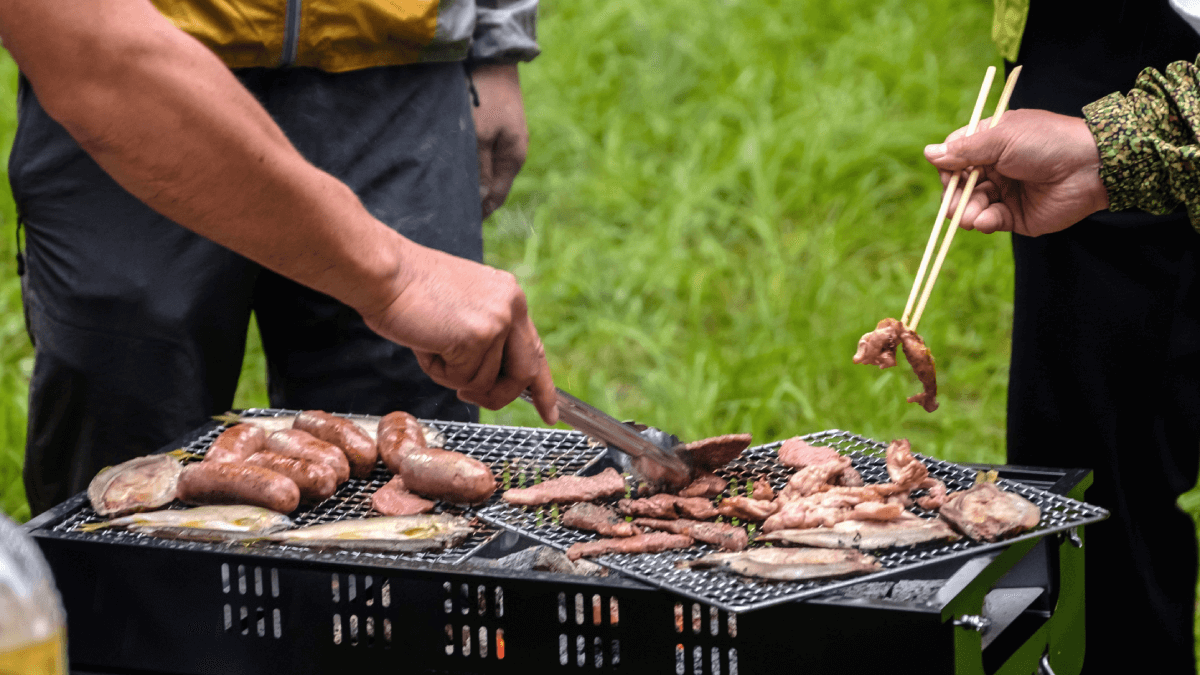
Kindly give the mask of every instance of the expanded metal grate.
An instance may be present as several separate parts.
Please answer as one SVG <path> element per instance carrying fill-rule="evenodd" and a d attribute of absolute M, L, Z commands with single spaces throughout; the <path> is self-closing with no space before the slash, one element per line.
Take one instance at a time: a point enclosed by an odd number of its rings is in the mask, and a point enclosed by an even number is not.
<path fill-rule="evenodd" d="M 444 448 L 466 454 L 489 465 L 496 474 L 521 483 L 539 481 L 558 472 L 575 473 L 598 460 L 600 453 L 581 433 L 570 431 L 422 420 L 423 424 L 440 432 L 444 437 Z M 468 557 L 498 532 L 496 527 L 485 521 L 476 520 L 475 531 L 459 546 L 436 552 L 381 553 L 343 551 L 318 552 L 311 549 L 270 542 L 252 544 L 174 541 L 139 533 L 117 530 L 82 531 L 84 525 L 104 521 L 83 498 L 79 506 L 51 529 L 61 537 L 197 550 L 218 551 L 236 547 L 239 553 L 307 560 L 355 561 L 379 564 L 391 561 L 412 561 L 455 564 Z M 319 503 L 303 505 L 290 516 L 297 527 L 375 516 L 370 503 L 372 494 L 393 477 L 380 463 L 367 478 L 351 478 L 340 486 L 335 494 Z M 198 431 L 182 449 L 202 457 L 227 425 L 215 424 Z M 273 409 L 251 409 L 242 414 L 247 417 L 280 419 L 280 429 L 289 426 L 284 419 L 300 411 Z M 433 512 L 473 517 L 479 508 L 455 507 L 438 502 Z M 344 415 L 352 419 L 374 422 L 379 418 L 361 415 Z M 488 503 L 497 503 L 500 493 L 499 489 Z M 188 508 L 175 502 L 169 508 Z M 184 463 L 199 460 L 191 457 Z"/>
<path fill-rule="evenodd" d="M 953 543 L 934 543 L 882 551 L 875 556 L 885 570 L 851 579 L 792 582 L 753 580 L 717 570 L 676 569 L 676 563 L 719 551 L 715 546 L 699 542 L 690 549 L 650 554 L 610 554 L 594 559 L 608 567 L 667 590 L 733 612 L 744 612 L 817 595 L 842 587 L 857 584 L 958 557 L 1005 547 L 1017 541 L 1032 539 L 1103 520 L 1108 515 L 1106 510 L 1013 481 L 1001 480 L 997 484 L 1034 502 L 1041 510 L 1041 521 L 1036 528 L 1006 541 L 995 543 L 976 542 L 965 538 Z M 499 526 L 514 530 L 564 551 L 574 543 L 599 539 L 599 535 L 561 526 L 557 507 L 519 507 L 502 502 L 490 504 L 478 516 Z M 794 471 L 778 462 L 777 451 L 783 441 L 750 448 L 717 474 L 730 480 L 730 486 L 718 499 L 744 492 L 747 483 L 766 476 L 775 490 L 781 490 Z M 812 444 L 830 446 L 849 456 L 867 484 L 889 482 L 885 462 L 886 444 L 836 429 L 802 437 Z M 950 492 L 970 488 L 976 480 L 976 470 L 914 453 L 929 469 L 931 475 L 943 481 Z M 934 517 L 935 513 L 913 506 L 913 512 L 924 517 Z M 747 524 L 753 548 L 756 525 Z M 596 463 L 583 472 L 592 473 L 600 468 Z M 631 487 L 631 496 L 637 497 L 637 487 Z"/>

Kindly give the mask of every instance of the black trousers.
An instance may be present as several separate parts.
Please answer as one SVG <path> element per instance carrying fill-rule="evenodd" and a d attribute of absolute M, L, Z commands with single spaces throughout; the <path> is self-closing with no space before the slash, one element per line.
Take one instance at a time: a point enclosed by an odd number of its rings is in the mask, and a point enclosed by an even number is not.
<path fill-rule="evenodd" d="M 1197 576 L 1197 545 L 1193 520 L 1176 506 L 1178 496 L 1196 484 L 1200 449 L 1200 237 L 1184 216 L 1129 228 L 1111 224 L 1120 214 L 1103 214 L 1055 234 L 1034 238 L 1013 236 L 1016 282 L 1008 412 L 1008 462 L 1017 464 L 1093 468 L 1096 478 L 1085 499 L 1111 511 L 1111 519 L 1086 528 L 1086 638 L 1085 673 L 1153 672 L 1179 674 L 1195 672 L 1193 625 Z"/>
<path fill-rule="evenodd" d="M 42 109 L 28 87 L 22 87 L 18 130 L 10 160 L 10 178 L 19 213 L 26 227 L 27 267 L 22 287 L 29 329 L 35 347 L 24 477 L 32 513 L 37 514 L 85 488 L 98 469 L 157 449 L 231 406 L 242 363 L 250 312 L 256 315 L 268 364 L 269 397 L 272 407 L 378 414 L 404 409 L 421 417 L 472 421 L 479 412 L 421 373 L 411 352 L 370 332 L 356 313 L 333 299 L 293 283 L 161 217 L 115 184 Z M 266 108 L 305 158 L 350 185 L 371 213 L 414 241 L 477 261 L 483 258 L 477 151 L 468 92 L 461 63 L 370 69 L 336 75 L 309 69 L 239 71 L 238 77 Z"/>

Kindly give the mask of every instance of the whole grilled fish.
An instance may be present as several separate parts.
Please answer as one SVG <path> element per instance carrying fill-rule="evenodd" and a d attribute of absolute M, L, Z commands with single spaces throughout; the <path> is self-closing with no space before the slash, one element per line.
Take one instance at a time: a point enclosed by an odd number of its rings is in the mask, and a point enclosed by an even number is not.
<path fill-rule="evenodd" d="M 94 510 L 101 516 L 116 516 L 159 508 L 174 500 L 179 477 L 183 467 L 180 461 L 169 455 L 164 454 L 139 457 L 101 470 L 90 483 L 87 491 L 89 500 Z"/>
<path fill-rule="evenodd" d="M 912 545 L 934 541 L 956 540 L 961 537 L 944 521 L 938 518 L 928 519 L 921 518 L 906 511 L 901 518 L 894 521 L 842 521 L 830 527 L 779 530 L 760 535 L 756 541 L 825 548 L 850 548 L 871 550 Z"/>
<path fill-rule="evenodd" d="M 407 516 L 375 517 L 363 519 L 347 520 L 279 532 L 261 539 L 301 547 L 363 551 L 386 553 L 439 550 L 460 545 L 474 531 L 467 519 L 447 514 L 426 514 Z"/>
<path fill-rule="evenodd" d="M 165 510 L 141 513 L 83 526 L 84 532 L 107 528 L 120 528 L 159 537 L 200 541 L 235 541 L 258 537 L 292 527 L 293 523 L 288 517 L 261 507 L 235 505 L 231 506 L 205 506 L 181 510 Z"/>
<path fill-rule="evenodd" d="M 677 562 L 676 567 L 682 569 L 725 569 L 751 578 L 792 581 L 804 581 L 861 575 L 883 569 L 875 558 L 852 549 L 795 548 L 772 547 L 751 549 L 733 553 L 713 553 L 694 560 Z"/>

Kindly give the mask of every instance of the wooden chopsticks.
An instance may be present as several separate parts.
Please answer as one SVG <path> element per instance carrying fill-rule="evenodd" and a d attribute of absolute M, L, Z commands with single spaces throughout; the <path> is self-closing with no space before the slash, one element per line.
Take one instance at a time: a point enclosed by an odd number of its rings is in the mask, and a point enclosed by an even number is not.
<path fill-rule="evenodd" d="M 925 275 L 932 253 L 942 229 L 942 225 L 948 211 L 950 202 L 958 186 L 959 174 L 955 173 L 947 184 L 940 207 L 901 320 L 902 325 L 915 332 L 963 215 L 979 176 L 979 168 L 974 168 L 969 175 L 945 237 L 927 279 Z M 989 67 L 977 99 L 966 134 L 970 135 L 975 132 L 996 72 L 995 67 Z M 1021 69 L 1018 65 L 1009 75 L 991 120 L 989 128 L 995 127 L 1006 110 Z M 919 291 L 920 300 L 910 322 L 910 316 Z"/>

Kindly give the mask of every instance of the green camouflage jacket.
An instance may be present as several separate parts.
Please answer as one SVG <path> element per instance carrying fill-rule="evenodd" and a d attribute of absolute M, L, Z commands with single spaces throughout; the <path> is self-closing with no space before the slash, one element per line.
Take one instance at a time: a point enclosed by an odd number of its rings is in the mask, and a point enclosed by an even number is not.
<path fill-rule="evenodd" d="M 1084 107 L 1083 113 L 1100 150 L 1101 172 L 1112 211 L 1137 209 L 1157 214 L 1169 213 L 1182 204 L 1186 207 L 1193 226 L 1200 230 L 1200 140 L 1196 137 L 1200 124 L 1200 63 L 1199 58 L 1196 64 L 1181 61 L 1170 64 L 1162 73 L 1148 67 L 1139 75 L 1134 88 L 1127 94 L 1114 93 Z"/>

